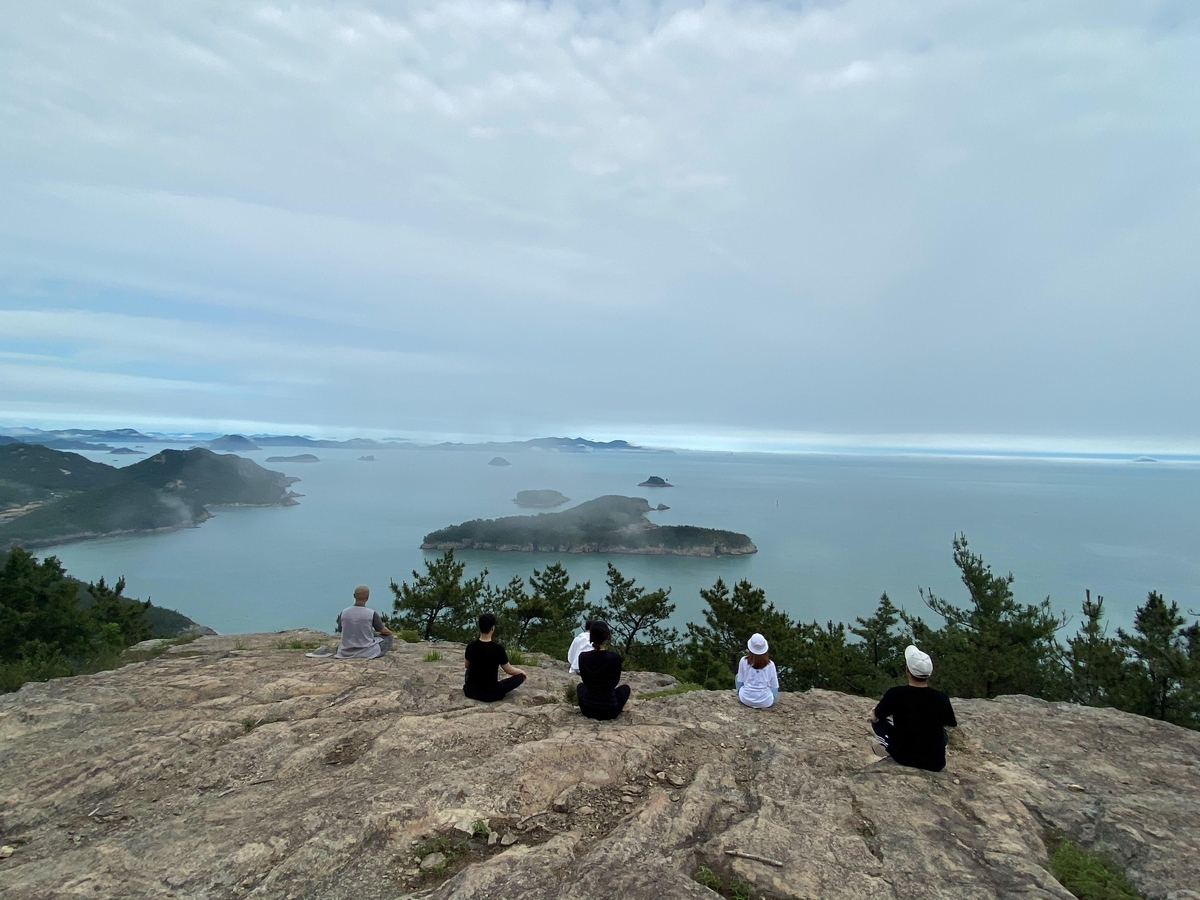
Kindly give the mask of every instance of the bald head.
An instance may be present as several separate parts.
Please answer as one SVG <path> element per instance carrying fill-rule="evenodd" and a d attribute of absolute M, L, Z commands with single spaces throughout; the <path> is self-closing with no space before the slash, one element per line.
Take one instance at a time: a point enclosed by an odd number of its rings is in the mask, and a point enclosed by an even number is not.
<path fill-rule="evenodd" d="M 360 605 L 364 605 L 369 598 L 370 594 L 369 588 L 365 585 L 359 585 L 354 589 L 353 594 L 356 604 Z"/>

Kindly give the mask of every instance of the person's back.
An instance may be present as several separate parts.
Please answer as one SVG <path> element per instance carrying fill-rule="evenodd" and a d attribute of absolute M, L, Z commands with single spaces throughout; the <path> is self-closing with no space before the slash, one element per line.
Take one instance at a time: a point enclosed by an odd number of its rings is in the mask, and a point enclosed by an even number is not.
<path fill-rule="evenodd" d="M 739 701 L 745 706 L 762 709 L 770 708 L 774 703 L 778 693 L 779 685 L 775 664 L 769 659 L 769 645 L 763 635 L 756 633 L 747 642 L 747 655 L 740 660 L 735 685 Z"/>
<path fill-rule="evenodd" d="M 493 640 L 496 624 L 495 615 L 485 614 L 479 618 L 480 637 L 468 644 L 465 651 L 466 673 L 463 692 L 468 698 L 486 702 L 493 702 L 502 698 L 526 680 L 524 671 L 510 665 L 505 647 Z M 501 667 L 510 677 L 501 681 L 498 677 L 498 671 Z"/>
<path fill-rule="evenodd" d="M 589 636 L 594 649 L 580 654 L 577 661 L 581 682 L 576 689 L 580 710 L 586 717 L 601 720 L 614 719 L 620 714 L 629 698 L 631 691 L 629 685 L 619 685 L 622 672 L 622 660 L 619 654 L 606 648 L 612 633 L 605 622 L 593 622 Z"/>
<path fill-rule="evenodd" d="M 906 649 L 906 669 L 910 684 L 889 688 L 872 713 L 873 726 L 881 745 L 896 762 L 903 765 L 940 772 L 946 765 L 945 749 L 949 740 L 945 728 L 958 726 L 948 694 L 928 686 L 927 681 L 932 672 L 932 660 L 913 645 Z"/>
<path fill-rule="evenodd" d="M 382 652 L 382 640 L 375 634 L 390 635 L 390 631 L 385 627 L 379 614 L 365 606 L 370 594 L 367 586 L 361 585 L 354 590 L 355 605 L 346 608 L 338 615 L 337 626 L 342 636 L 335 656 L 340 659 L 371 659 L 379 657 Z"/>

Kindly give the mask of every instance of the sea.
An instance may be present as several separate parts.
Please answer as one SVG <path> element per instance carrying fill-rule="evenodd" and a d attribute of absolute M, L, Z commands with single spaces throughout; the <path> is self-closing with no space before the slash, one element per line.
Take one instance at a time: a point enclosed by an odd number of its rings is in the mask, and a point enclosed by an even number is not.
<path fill-rule="evenodd" d="M 701 588 L 745 579 L 764 589 L 770 601 L 800 621 L 848 621 L 871 614 L 883 592 L 907 611 L 940 621 L 923 606 L 920 588 L 961 603 L 967 595 L 952 561 L 952 539 L 961 532 L 997 573 L 1013 573 L 1016 599 L 1032 604 L 1047 598 L 1076 625 L 1086 590 L 1104 597 L 1111 627 L 1129 627 L 1136 606 L 1154 589 L 1186 610 L 1200 608 L 1200 462 L 887 455 L 521 451 L 505 454 L 511 466 L 489 466 L 495 451 L 420 449 L 374 450 L 375 461 L 362 461 L 363 450 L 276 448 L 239 454 L 300 479 L 293 489 L 304 495 L 294 507 L 221 509 L 201 526 L 168 533 L 100 539 L 44 548 L 38 554 L 58 556 L 72 575 L 88 580 L 126 578 L 126 594 L 173 608 L 224 634 L 310 627 L 328 632 L 359 582 L 371 587 L 373 608 L 391 611 L 390 582 L 410 581 L 430 555 L 418 549 L 426 532 L 465 520 L 527 513 L 512 502 L 521 489 L 554 489 L 579 503 L 608 493 L 642 497 L 671 508 L 650 515 L 659 524 L 687 524 L 745 532 L 759 548 L 753 556 L 712 558 L 461 551 L 469 576 L 484 569 L 497 585 L 560 561 L 574 581 L 590 583 L 589 599 L 602 599 L 608 561 L 646 588 L 670 587 L 676 625 L 702 620 Z M 266 456 L 314 452 L 319 463 L 266 463 Z M 87 451 L 85 455 L 117 466 L 142 458 Z M 637 487 L 652 474 L 668 479 L 671 488 Z"/>

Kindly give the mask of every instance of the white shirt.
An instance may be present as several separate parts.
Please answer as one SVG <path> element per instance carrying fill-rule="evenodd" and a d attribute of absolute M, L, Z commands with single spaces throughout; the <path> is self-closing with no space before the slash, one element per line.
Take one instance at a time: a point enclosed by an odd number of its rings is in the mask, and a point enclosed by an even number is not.
<path fill-rule="evenodd" d="M 586 629 L 578 635 L 573 640 L 568 651 L 567 658 L 569 665 L 569 673 L 574 674 L 579 674 L 578 663 L 579 655 L 584 652 L 588 652 L 594 649 L 590 640 L 590 634 Z"/>
<path fill-rule="evenodd" d="M 738 693 L 739 698 L 744 705 L 760 708 L 766 708 L 773 705 L 774 699 L 772 688 L 777 691 L 779 686 L 775 664 L 771 661 L 763 669 L 756 669 L 751 666 L 747 658 L 743 657 L 739 663 L 737 678 L 743 684 Z"/>

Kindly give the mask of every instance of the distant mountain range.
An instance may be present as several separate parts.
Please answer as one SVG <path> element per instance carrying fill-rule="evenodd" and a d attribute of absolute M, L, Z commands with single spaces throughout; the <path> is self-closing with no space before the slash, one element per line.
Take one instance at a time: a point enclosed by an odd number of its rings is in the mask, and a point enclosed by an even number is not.
<path fill-rule="evenodd" d="M 641 447 L 622 440 L 594 441 L 579 437 L 549 437 L 520 441 L 492 441 L 475 443 L 447 442 L 424 445 L 401 439 L 378 440 L 363 438 L 343 440 L 317 439 L 302 435 L 242 434 L 185 434 L 145 433 L 132 429 L 95 430 L 84 429 L 43 430 L 28 428 L 9 428 L 6 434 L 0 434 L 0 445 L 18 442 L 38 445 L 61 450 L 87 450 L 110 451 L 115 449 L 109 442 L 124 444 L 182 444 L 190 447 L 199 446 L 219 452 L 248 452 L 270 447 L 292 447 L 370 450 L 409 449 L 421 446 L 460 451 L 517 452 L 528 450 L 587 453 L 601 451 L 672 452 Z"/>

